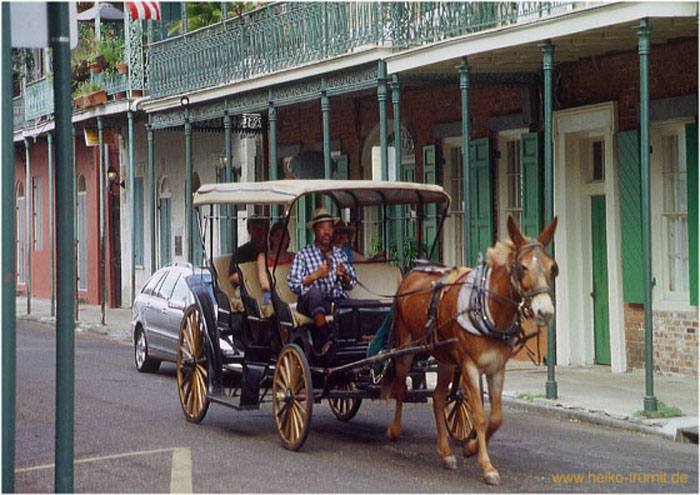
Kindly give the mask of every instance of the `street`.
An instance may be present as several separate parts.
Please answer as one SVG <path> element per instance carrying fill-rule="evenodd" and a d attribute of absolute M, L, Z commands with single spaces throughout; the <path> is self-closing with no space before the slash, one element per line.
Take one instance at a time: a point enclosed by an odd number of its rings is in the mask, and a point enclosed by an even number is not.
<path fill-rule="evenodd" d="M 348 424 L 335 419 L 326 402 L 314 405 L 311 432 L 301 452 L 287 452 L 280 445 L 269 403 L 256 411 L 238 412 L 213 403 L 201 425 L 187 424 L 179 406 L 173 364 L 164 364 L 158 374 L 141 374 L 134 369 L 131 345 L 104 337 L 82 333 L 76 335 L 75 396 L 75 492 L 83 492 L 411 492 L 698 492 L 698 446 L 674 443 L 667 440 L 505 409 L 504 425 L 489 444 L 492 462 L 501 471 L 501 486 L 493 487 L 484 484 L 475 458 L 458 457 L 458 471 L 445 471 L 436 452 L 434 419 L 431 404 L 407 404 L 404 409 L 404 435 L 393 444 L 383 434 L 393 414 L 393 400 L 388 406 L 382 401 L 364 401 L 357 416 Z M 15 491 L 20 492 L 50 492 L 54 490 L 54 459 L 55 329 L 50 325 L 26 321 L 17 321 L 17 406 Z"/>

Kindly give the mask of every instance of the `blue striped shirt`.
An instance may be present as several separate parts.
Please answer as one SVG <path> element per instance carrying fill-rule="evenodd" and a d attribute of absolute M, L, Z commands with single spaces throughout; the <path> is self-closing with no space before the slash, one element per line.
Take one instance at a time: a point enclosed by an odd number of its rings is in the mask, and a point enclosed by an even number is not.
<path fill-rule="evenodd" d="M 327 277 L 317 279 L 307 287 L 303 286 L 303 280 L 317 269 L 323 262 L 324 256 L 317 244 L 313 243 L 306 246 L 295 255 L 287 278 L 287 282 L 291 290 L 298 295 L 304 294 L 312 287 L 317 286 L 325 298 L 333 300 L 349 298 L 346 292 L 357 284 L 355 270 L 342 249 L 333 246 L 331 255 L 328 257 L 330 262 L 330 271 Z M 344 282 L 336 273 L 338 263 L 343 263 L 349 282 Z"/>

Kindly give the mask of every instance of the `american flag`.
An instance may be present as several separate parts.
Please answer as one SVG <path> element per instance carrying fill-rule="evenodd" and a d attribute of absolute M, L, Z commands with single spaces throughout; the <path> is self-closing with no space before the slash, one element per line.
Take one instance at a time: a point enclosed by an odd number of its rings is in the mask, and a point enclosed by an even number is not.
<path fill-rule="evenodd" d="M 127 1 L 126 4 L 129 10 L 132 19 L 149 19 L 159 21 L 161 18 L 159 2 L 153 1 L 137 1 L 133 2 Z"/>

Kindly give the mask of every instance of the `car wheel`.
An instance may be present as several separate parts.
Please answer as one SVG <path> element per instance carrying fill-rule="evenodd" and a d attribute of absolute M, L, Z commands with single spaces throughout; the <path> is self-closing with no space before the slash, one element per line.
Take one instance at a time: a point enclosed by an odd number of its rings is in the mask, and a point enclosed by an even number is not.
<path fill-rule="evenodd" d="M 160 368 L 161 361 L 149 357 L 148 345 L 146 335 L 142 328 L 140 326 L 136 332 L 134 343 L 134 356 L 136 367 L 139 372 L 143 372 L 154 373 Z"/>

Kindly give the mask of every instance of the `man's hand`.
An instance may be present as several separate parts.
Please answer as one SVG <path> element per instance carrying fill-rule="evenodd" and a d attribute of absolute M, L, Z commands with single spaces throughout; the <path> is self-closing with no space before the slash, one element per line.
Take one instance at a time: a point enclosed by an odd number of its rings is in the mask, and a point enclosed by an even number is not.
<path fill-rule="evenodd" d="M 336 269 L 336 273 L 338 277 L 345 281 L 347 281 L 348 277 L 346 269 L 344 264 L 342 263 L 338 263 Z"/>
<path fill-rule="evenodd" d="M 327 260 L 324 260 L 322 264 L 315 270 L 314 274 L 316 279 L 324 278 L 328 276 L 330 272 L 330 266 Z"/>

